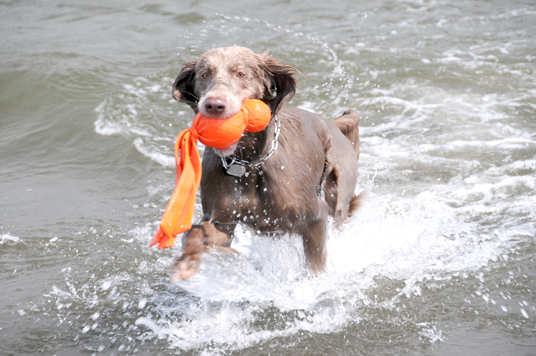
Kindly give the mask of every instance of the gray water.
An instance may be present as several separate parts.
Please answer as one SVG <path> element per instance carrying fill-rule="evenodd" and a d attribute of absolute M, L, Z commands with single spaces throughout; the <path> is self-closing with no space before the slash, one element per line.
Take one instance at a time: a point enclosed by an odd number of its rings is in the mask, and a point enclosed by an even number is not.
<path fill-rule="evenodd" d="M 250 1 L 108 1 L 70 2 L 46 1 L 2 1 L 0 7 L 0 355 L 131 355 L 536 355 L 536 84 L 536 4 L 531 1 Z M 304 108 L 332 119 L 350 107 L 362 113 L 359 191 L 369 192 L 361 211 L 339 231 L 329 230 L 327 273 L 315 278 L 307 273 L 299 240 L 295 236 L 254 238 L 240 228 L 234 245 L 241 253 L 237 260 L 207 256 L 197 277 L 177 285 L 169 284 L 168 269 L 181 245 L 164 251 L 147 248 L 174 186 L 173 140 L 194 118 L 188 106 L 172 101 L 170 87 L 181 66 L 211 48 L 241 44 L 259 53 L 268 49 L 273 57 L 302 71 L 301 88 L 289 105 Z"/>

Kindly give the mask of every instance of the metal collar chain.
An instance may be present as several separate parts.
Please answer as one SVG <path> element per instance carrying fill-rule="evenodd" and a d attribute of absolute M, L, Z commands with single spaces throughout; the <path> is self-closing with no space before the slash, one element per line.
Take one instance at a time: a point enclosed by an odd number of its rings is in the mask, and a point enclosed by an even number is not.
<path fill-rule="evenodd" d="M 280 122 L 277 116 L 275 116 L 274 119 L 276 125 L 275 127 L 274 138 L 272 141 L 271 149 L 265 156 L 261 158 L 256 162 L 251 162 L 244 160 L 239 159 L 233 155 L 226 157 L 221 157 L 222 164 L 224 168 L 229 175 L 240 177 L 245 174 L 247 168 L 254 167 L 257 169 L 261 169 L 261 164 L 269 159 L 274 153 L 278 147 L 278 138 L 280 134 Z"/>

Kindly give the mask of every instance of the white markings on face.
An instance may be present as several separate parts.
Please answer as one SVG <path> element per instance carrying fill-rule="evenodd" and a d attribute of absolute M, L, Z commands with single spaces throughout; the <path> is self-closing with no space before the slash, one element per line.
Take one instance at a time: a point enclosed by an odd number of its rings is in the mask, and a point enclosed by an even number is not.
<path fill-rule="evenodd" d="M 248 99 L 261 99 L 263 87 L 259 77 L 258 56 L 249 50 L 237 47 L 209 51 L 200 57 L 197 62 L 196 71 L 198 75 L 196 79 L 196 93 L 199 98 L 198 106 L 199 112 L 208 117 L 225 119 L 237 113 L 241 108 L 243 102 Z"/>

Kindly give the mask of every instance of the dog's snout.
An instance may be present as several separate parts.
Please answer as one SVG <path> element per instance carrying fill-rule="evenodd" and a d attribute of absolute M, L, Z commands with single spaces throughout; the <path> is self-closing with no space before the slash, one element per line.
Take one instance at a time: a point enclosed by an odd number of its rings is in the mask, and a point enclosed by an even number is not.
<path fill-rule="evenodd" d="M 220 116 L 225 111 L 227 107 L 227 102 L 223 99 L 213 98 L 209 98 L 205 101 L 204 108 L 206 113 L 210 116 Z"/>

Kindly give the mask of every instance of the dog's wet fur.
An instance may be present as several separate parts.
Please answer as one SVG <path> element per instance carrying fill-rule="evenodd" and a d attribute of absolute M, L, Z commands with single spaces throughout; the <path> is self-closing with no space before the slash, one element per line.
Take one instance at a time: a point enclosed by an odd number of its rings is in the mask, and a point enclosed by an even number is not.
<path fill-rule="evenodd" d="M 229 47 L 209 50 L 194 61 L 184 65 L 173 86 L 173 95 L 176 100 L 188 104 L 196 113 L 201 112 L 204 116 L 224 119 L 238 112 L 246 99 L 260 99 L 268 105 L 272 112 L 272 120 L 266 129 L 257 133 L 246 132 L 239 142 L 227 149 L 220 150 L 206 147 L 202 164 L 201 196 L 203 216 L 200 222 L 183 235 L 183 253 L 176 261 L 171 275 L 175 281 L 196 275 L 206 247 L 229 248 L 236 225 L 240 223 L 251 228 L 254 233 L 278 235 L 288 233 L 301 235 L 307 261 L 312 271 L 319 272 L 325 269 L 327 224 L 328 215 L 332 216 L 337 227 L 359 207 L 361 197 L 355 195 L 359 153 L 359 114 L 351 109 L 335 120 L 328 121 L 316 114 L 300 109 L 283 107 L 295 94 L 298 84 L 295 75 L 299 73 L 295 68 L 281 63 L 266 53 L 257 54 L 244 47 Z M 277 151 L 258 168 L 248 167 L 245 175 L 237 177 L 226 174 L 220 157 L 232 156 L 255 163 L 271 150 L 276 126 L 274 118 L 276 114 L 281 125 Z"/>

